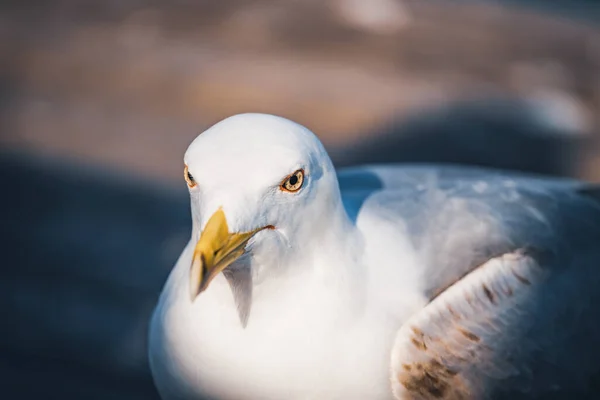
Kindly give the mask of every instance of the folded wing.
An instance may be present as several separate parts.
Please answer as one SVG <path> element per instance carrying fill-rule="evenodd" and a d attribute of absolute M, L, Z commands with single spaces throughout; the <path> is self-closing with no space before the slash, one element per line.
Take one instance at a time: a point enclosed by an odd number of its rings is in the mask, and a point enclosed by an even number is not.
<path fill-rule="evenodd" d="M 596 201 L 600 198 L 597 188 L 586 187 L 552 199 L 552 208 L 532 211 L 539 214 L 537 218 L 544 221 L 546 231 L 533 236 L 524 235 L 514 231 L 526 225 L 526 215 L 510 229 L 506 229 L 508 240 L 500 248 L 513 247 L 468 269 L 454 267 L 459 260 L 443 261 L 444 279 L 437 280 L 437 287 L 431 287 L 431 302 L 407 321 L 397 333 L 391 356 L 391 386 L 396 399 L 596 398 L 600 392 L 600 214 Z M 428 269 L 435 270 L 436 265 L 428 265 Z M 468 265 L 473 259 L 464 259 Z"/>

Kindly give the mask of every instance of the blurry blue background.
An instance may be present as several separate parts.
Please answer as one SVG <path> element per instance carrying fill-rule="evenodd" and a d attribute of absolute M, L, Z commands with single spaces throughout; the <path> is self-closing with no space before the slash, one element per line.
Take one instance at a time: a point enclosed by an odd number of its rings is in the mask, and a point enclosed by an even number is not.
<path fill-rule="evenodd" d="M 0 316 L 0 398 L 156 399 L 147 365 L 145 350 L 148 319 L 163 282 L 189 235 L 188 199 L 182 177 L 182 156 L 189 142 L 206 127 L 231 114 L 252 111 L 279 114 L 306 125 L 321 137 L 337 166 L 378 162 L 447 162 L 489 166 L 600 181 L 600 4 L 582 0 L 547 1 L 289 0 L 165 1 L 153 0 L 56 0 L 48 1 L 4 1 L 0 7 L 0 39 L 2 43 L 0 70 L 0 220 L 3 226 L 0 232 Z"/>

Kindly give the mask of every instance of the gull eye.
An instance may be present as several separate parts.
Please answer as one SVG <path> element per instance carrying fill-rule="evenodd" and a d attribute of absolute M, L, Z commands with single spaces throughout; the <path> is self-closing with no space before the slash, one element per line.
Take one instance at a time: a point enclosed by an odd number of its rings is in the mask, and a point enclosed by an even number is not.
<path fill-rule="evenodd" d="M 184 172 L 184 177 L 187 184 L 189 188 L 192 188 L 196 186 L 196 182 L 194 179 L 194 178 L 190 172 L 189 173 L 188 167 L 189 166 L 185 165 Z"/>
<path fill-rule="evenodd" d="M 292 174 L 285 178 L 280 187 L 282 191 L 292 192 L 296 192 L 302 187 L 304 180 L 304 172 L 301 168 Z"/>

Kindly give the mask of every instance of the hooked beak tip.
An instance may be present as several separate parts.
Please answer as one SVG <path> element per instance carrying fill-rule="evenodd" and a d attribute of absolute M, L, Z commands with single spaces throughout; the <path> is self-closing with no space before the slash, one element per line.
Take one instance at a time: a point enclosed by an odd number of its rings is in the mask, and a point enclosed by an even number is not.
<path fill-rule="evenodd" d="M 219 208 L 211 217 L 204 228 L 196 245 L 194 250 L 190 274 L 190 294 L 192 302 L 197 298 L 199 294 L 206 290 L 212 280 L 221 272 L 245 253 L 245 246 L 254 235 L 265 229 L 276 229 L 271 224 L 251 231 L 234 233 L 230 232 L 227 223 L 223 210 Z"/>

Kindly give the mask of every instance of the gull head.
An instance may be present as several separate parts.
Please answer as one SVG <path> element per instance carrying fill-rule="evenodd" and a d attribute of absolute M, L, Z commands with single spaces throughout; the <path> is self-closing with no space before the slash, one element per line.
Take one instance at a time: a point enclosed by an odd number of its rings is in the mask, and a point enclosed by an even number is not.
<path fill-rule="evenodd" d="M 192 301 L 209 288 L 212 280 L 222 272 L 231 287 L 242 325 L 246 325 L 251 306 L 253 281 L 286 272 L 285 266 L 295 264 L 289 259 L 302 257 L 303 253 L 311 251 L 311 245 L 327 227 L 330 216 L 341 203 L 336 175 L 330 159 L 318 138 L 307 128 L 284 118 L 263 114 L 240 114 L 228 118 L 216 124 L 201 134 L 191 143 L 184 157 L 184 177 L 190 193 L 193 224 L 192 240 L 196 243 L 190 267 L 190 292 Z"/>

